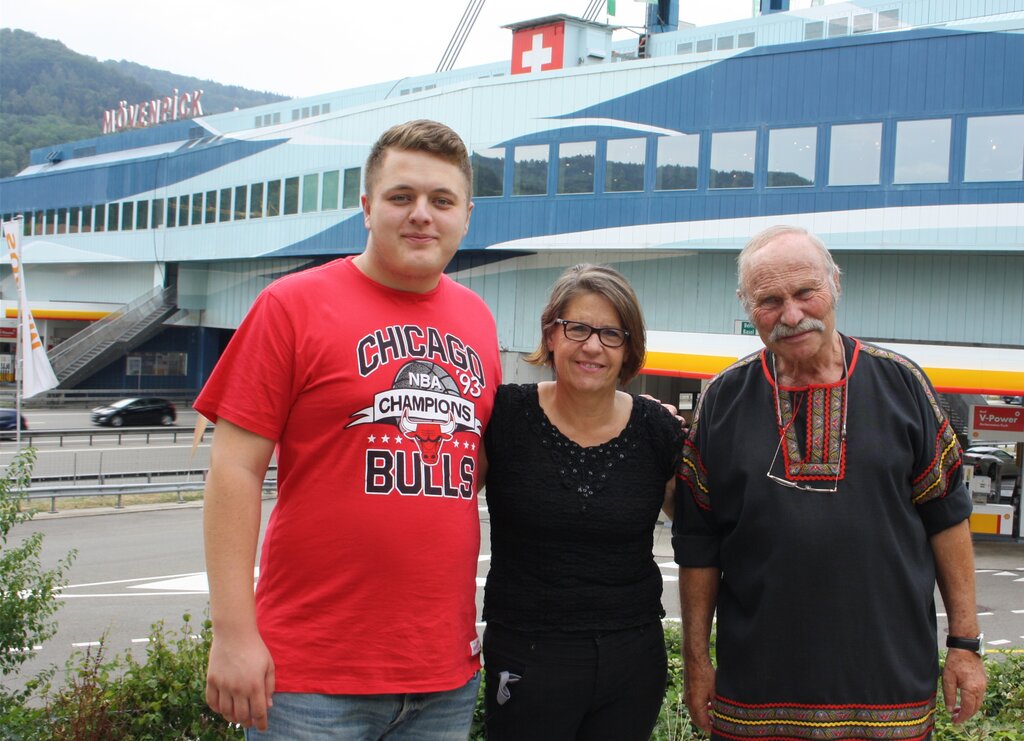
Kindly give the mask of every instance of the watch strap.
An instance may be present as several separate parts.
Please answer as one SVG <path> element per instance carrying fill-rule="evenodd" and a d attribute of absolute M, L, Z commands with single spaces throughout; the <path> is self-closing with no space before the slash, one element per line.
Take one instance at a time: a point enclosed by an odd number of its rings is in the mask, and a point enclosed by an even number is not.
<path fill-rule="evenodd" d="M 967 638 L 948 635 L 946 639 L 946 644 L 947 648 L 953 648 L 965 650 L 981 655 L 982 653 L 982 645 L 983 635 L 979 634 L 976 638 Z"/>

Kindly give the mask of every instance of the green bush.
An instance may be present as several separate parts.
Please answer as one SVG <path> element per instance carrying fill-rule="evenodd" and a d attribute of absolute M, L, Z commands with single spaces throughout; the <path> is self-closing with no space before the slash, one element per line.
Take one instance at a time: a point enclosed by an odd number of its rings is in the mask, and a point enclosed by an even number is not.
<path fill-rule="evenodd" d="M 26 678 L 20 676 L 22 665 L 35 654 L 33 648 L 50 638 L 56 631 L 56 622 L 52 619 L 59 606 L 56 594 L 67 582 L 66 574 L 74 557 L 73 551 L 53 569 L 47 570 L 41 567 L 42 534 L 34 532 L 17 544 L 9 542 L 11 532 L 14 527 L 31 519 L 34 513 L 21 509 L 23 492 L 28 485 L 36 456 L 34 448 L 28 448 L 15 455 L 0 477 L 0 680 L 14 680 L 22 689 L 12 689 L 0 683 L 0 726 L 6 738 L 21 739 L 26 733 L 22 730 L 35 724 L 38 711 L 27 707 L 28 698 L 48 679 L 50 671 Z"/>
<path fill-rule="evenodd" d="M 205 673 L 212 635 L 211 622 L 205 619 L 197 634 L 190 615 L 185 614 L 179 631 L 168 631 L 161 621 L 152 626 L 144 661 L 127 652 L 106 661 L 102 641 L 99 650 L 74 655 L 69 661 L 65 686 L 48 697 L 46 711 L 48 722 L 46 737 L 55 741 L 214 741 L 243 738 L 241 730 L 234 728 L 208 708 L 205 701 Z"/>

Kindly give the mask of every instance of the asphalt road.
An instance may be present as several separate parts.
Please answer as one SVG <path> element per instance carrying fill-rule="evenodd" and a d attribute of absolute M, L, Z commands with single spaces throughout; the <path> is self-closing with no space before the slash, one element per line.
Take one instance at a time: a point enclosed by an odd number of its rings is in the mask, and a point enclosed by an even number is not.
<path fill-rule="evenodd" d="M 43 561 L 50 566 L 73 547 L 78 550 L 58 615 L 59 632 L 41 648 L 29 667 L 36 670 L 52 664 L 60 666 L 76 650 L 83 650 L 104 637 L 109 651 L 143 648 L 152 623 L 163 619 L 169 627 L 179 628 L 184 612 L 202 620 L 208 601 L 202 550 L 201 507 L 193 504 L 85 515 L 43 515 L 15 529 L 12 540 L 16 542 L 28 532 L 44 533 Z M 1024 544 L 976 542 L 979 618 L 989 649 L 1024 651 Z M 672 563 L 669 528 L 659 525 L 655 532 L 655 555 L 666 581 L 663 600 L 668 618 L 678 618 L 677 571 Z M 489 529 L 486 510 L 481 502 L 482 550 L 479 563 L 477 600 L 479 609 L 489 558 Z M 937 596 L 940 636 L 945 633 L 941 602 Z M 264 501 L 264 525 L 273 505 L 273 499 Z"/>
<path fill-rule="evenodd" d="M 121 428 L 116 435 L 99 434 L 93 437 L 40 438 L 32 441 L 38 452 L 34 472 L 35 476 L 76 476 L 86 480 L 102 474 L 202 469 L 208 466 L 210 433 L 193 454 L 191 434 L 198 414 L 179 405 L 176 425 L 149 433 L 130 427 Z M 65 409 L 61 410 L 30 410 L 25 414 L 29 429 L 34 432 L 75 429 L 106 430 L 91 423 L 89 409 Z M 7 465 L 17 450 L 15 441 L 0 441 L 0 465 Z"/>

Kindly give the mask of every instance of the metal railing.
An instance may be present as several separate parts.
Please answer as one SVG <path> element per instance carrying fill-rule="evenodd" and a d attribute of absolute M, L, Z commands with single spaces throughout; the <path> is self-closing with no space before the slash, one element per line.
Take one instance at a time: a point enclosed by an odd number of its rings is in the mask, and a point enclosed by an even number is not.
<path fill-rule="evenodd" d="M 21 497 L 25 500 L 50 500 L 50 514 L 57 514 L 57 500 L 66 498 L 111 496 L 115 498 L 115 509 L 124 509 L 124 496 L 175 493 L 177 503 L 185 503 L 185 495 L 190 492 L 203 491 L 205 487 L 205 481 L 184 482 L 105 484 L 47 487 L 32 487 L 24 491 Z M 263 483 L 264 495 L 276 489 L 276 469 L 275 476 L 266 478 Z"/>
<path fill-rule="evenodd" d="M 56 376 L 62 380 L 72 374 L 76 363 L 83 357 L 120 340 L 140 322 L 164 306 L 173 303 L 176 297 L 176 288 L 158 286 L 124 306 L 117 309 L 97 321 L 59 345 L 50 356 L 51 365 Z"/>
<path fill-rule="evenodd" d="M 193 428 L 171 426 L 99 427 L 86 428 L 22 430 L 21 435 L 23 446 L 30 447 L 40 440 L 57 439 L 59 448 L 64 447 L 65 438 L 88 438 L 88 443 L 91 447 L 98 438 L 105 441 L 115 438 L 118 446 L 126 439 L 137 438 L 149 444 L 153 437 L 169 437 L 173 443 L 177 443 L 179 436 L 191 439 L 195 433 Z M 203 431 L 200 437 L 200 442 L 205 442 L 207 434 L 213 433 L 214 425 L 208 425 Z M 9 436 L 7 442 L 13 441 L 14 431 L 3 433 Z M 0 451 L 5 449 L 0 445 Z"/>

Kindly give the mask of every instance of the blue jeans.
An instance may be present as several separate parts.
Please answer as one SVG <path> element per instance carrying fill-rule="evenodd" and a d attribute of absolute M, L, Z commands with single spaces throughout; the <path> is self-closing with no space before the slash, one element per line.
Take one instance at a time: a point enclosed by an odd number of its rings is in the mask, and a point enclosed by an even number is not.
<path fill-rule="evenodd" d="M 342 741 L 465 741 L 469 735 L 480 679 L 478 672 L 466 685 L 452 690 L 430 693 L 367 695 L 328 695 L 289 693 L 275 693 L 268 717 L 268 730 L 264 732 L 246 728 L 245 737 L 248 741 L 321 741 L 327 739 Z"/>

